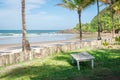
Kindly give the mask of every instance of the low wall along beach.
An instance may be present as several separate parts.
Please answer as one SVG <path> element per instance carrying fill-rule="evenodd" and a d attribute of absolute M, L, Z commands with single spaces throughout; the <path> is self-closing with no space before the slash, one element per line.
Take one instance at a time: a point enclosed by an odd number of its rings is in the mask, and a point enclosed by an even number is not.
<path fill-rule="evenodd" d="M 61 42 L 57 43 L 49 44 L 45 46 L 32 46 L 32 51 L 26 54 L 22 53 L 21 50 L 22 49 L 15 49 L 9 52 L 8 50 L 8 52 L 4 52 L 0 54 L 0 66 L 4 66 L 17 63 L 30 60 L 36 58 L 40 58 L 45 56 L 49 56 L 50 55 L 55 54 L 66 51 L 69 51 L 82 48 L 87 47 L 94 48 L 98 48 L 102 46 L 101 40 L 97 41 L 99 40 L 86 41 L 88 42 L 84 41 L 82 41 L 82 42 L 78 40 L 73 40 L 75 41 L 65 42 Z"/>

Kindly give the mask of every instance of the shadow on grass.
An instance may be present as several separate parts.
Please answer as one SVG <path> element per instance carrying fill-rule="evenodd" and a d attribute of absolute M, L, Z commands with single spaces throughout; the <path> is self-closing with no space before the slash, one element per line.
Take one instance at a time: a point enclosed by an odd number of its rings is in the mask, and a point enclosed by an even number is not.
<path fill-rule="evenodd" d="M 86 51 L 95 57 L 95 68 L 93 69 L 91 69 L 90 64 L 90 62 L 81 64 L 81 70 L 79 71 L 77 70 L 77 66 L 75 66 L 76 64 L 75 65 L 71 64 L 71 59 L 70 54 L 74 53 L 76 52 L 64 52 L 58 55 L 56 55 L 50 58 L 51 59 L 52 59 L 51 63 L 48 63 L 46 62 L 42 64 L 36 63 L 40 65 L 33 65 L 17 68 L 6 74 L 0 77 L 2 79 L 7 77 L 7 79 L 6 80 L 12 79 L 11 80 L 19 79 L 18 80 L 50 80 L 120 80 L 119 73 L 120 75 L 120 50 L 112 50 L 106 49 L 103 49 L 99 50 L 94 50 Z M 51 65 L 54 61 L 55 60 L 57 62 L 65 62 L 69 64 L 67 65 L 59 65 L 61 64 L 56 65 L 57 63 Z"/>
<path fill-rule="evenodd" d="M 95 77 L 92 76 L 92 79 L 95 80 L 120 80 L 119 73 L 120 75 L 120 50 L 118 49 L 100 49 L 102 50 L 97 50 L 87 51 L 95 57 L 95 68 L 93 73 L 92 71 L 92 75 L 95 75 L 93 76 Z"/>
<path fill-rule="evenodd" d="M 30 66 L 18 68 L 13 70 L 5 75 L 1 77 L 0 78 L 1 79 L 7 77 L 7 79 L 5 80 L 13 79 L 14 80 L 16 78 L 20 78 L 20 80 L 24 80 L 22 79 L 29 80 L 29 79 L 32 80 L 66 80 L 71 77 L 71 76 L 76 75 L 77 71 L 77 69 L 73 69 L 72 67 L 66 66 L 62 66 L 58 65 L 60 66 L 50 65 L 45 64 L 41 66 Z M 23 78 L 22 77 L 23 75 Z"/>
<path fill-rule="evenodd" d="M 102 50 L 97 50 L 89 51 L 87 51 L 95 57 L 95 61 L 97 62 L 96 65 L 96 67 L 98 63 L 98 66 L 107 67 L 109 67 L 118 66 L 116 65 L 120 66 L 120 50 L 118 50 L 112 49 L 114 50 L 110 49 L 112 50 L 106 49 L 100 49 Z"/>
<path fill-rule="evenodd" d="M 76 67 L 77 69 L 77 63 L 74 59 L 74 63 L 72 63 L 72 59 L 73 60 L 71 56 L 69 55 L 72 54 L 78 53 L 78 51 L 75 52 L 75 51 L 72 52 L 62 52 L 62 54 L 54 57 L 51 59 L 58 61 L 63 61 L 67 62 L 72 66 Z M 81 68 L 89 68 L 87 67 L 92 68 L 89 66 L 91 66 L 90 62 L 92 61 L 88 61 L 86 62 L 81 62 L 80 65 L 81 63 Z"/>

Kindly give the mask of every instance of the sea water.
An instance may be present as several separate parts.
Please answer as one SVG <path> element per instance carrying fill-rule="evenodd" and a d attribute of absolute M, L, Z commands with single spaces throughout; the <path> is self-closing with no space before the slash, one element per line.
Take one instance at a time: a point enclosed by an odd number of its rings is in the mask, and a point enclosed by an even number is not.
<path fill-rule="evenodd" d="M 52 41 L 67 40 L 73 38 L 77 36 L 76 34 L 67 34 L 57 33 L 61 30 L 27 30 L 27 39 L 28 39 L 30 43 L 35 42 L 39 42 Z M 15 44 L 22 43 L 22 31 L 20 30 L 0 30 L 0 44 Z"/>

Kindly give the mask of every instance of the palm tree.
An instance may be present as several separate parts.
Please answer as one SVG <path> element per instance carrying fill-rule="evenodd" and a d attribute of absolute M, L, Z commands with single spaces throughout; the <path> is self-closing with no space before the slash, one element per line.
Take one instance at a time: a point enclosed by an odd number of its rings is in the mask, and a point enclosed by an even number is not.
<path fill-rule="evenodd" d="M 119 25 L 120 23 L 120 0 L 119 0 L 115 2 L 112 6 L 115 11 L 116 16 L 119 18 Z"/>
<path fill-rule="evenodd" d="M 100 29 L 100 20 L 99 7 L 99 0 L 97 0 L 97 5 L 98 17 L 97 15 L 98 21 L 98 38 L 96 39 L 101 40 Z"/>
<path fill-rule="evenodd" d="M 22 3 L 22 50 L 25 54 L 29 49 L 30 52 L 30 45 L 28 39 L 27 41 L 26 33 L 27 35 L 26 29 L 25 16 L 25 0 L 22 0 L 21 5 Z"/>
<path fill-rule="evenodd" d="M 81 19 L 81 15 L 82 9 L 86 8 L 88 6 L 93 2 L 95 1 L 93 0 L 63 0 L 63 3 L 62 4 L 58 4 L 56 5 L 61 6 L 70 10 L 76 10 L 78 14 L 79 20 L 80 36 L 80 40 L 82 40 L 82 32 Z"/>
<path fill-rule="evenodd" d="M 112 36 L 113 38 L 115 33 L 114 24 L 114 14 L 115 12 L 112 6 L 117 2 L 119 2 L 119 0 L 100 0 L 106 4 L 107 4 L 111 5 L 109 6 L 111 9 L 112 16 L 111 14 L 112 22 Z M 120 5 L 119 3 L 118 5 Z"/>
<path fill-rule="evenodd" d="M 114 26 L 114 13 L 115 13 L 113 9 L 114 8 L 111 8 L 112 16 L 111 15 L 112 21 L 112 36 L 113 38 L 115 33 Z M 110 0 L 110 5 L 111 7 L 114 3 L 114 1 L 112 0 Z"/>

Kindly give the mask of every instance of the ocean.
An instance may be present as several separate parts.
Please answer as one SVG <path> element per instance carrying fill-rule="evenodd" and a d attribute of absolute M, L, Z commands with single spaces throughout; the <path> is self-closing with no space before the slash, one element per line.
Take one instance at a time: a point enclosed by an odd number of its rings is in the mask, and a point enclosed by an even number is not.
<path fill-rule="evenodd" d="M 63 40 L 67 40 L 73 38 L 77 36 L 77 34 L 67 34 L 57 33 L 61 30 L 27 30 L 27 39 L 28 39 L 30 43 L 37 42 L 53 41 Z M 22 43 L 22 31 L 20 30 L 0 30 L 0 44 L 17 44 Z"/>

